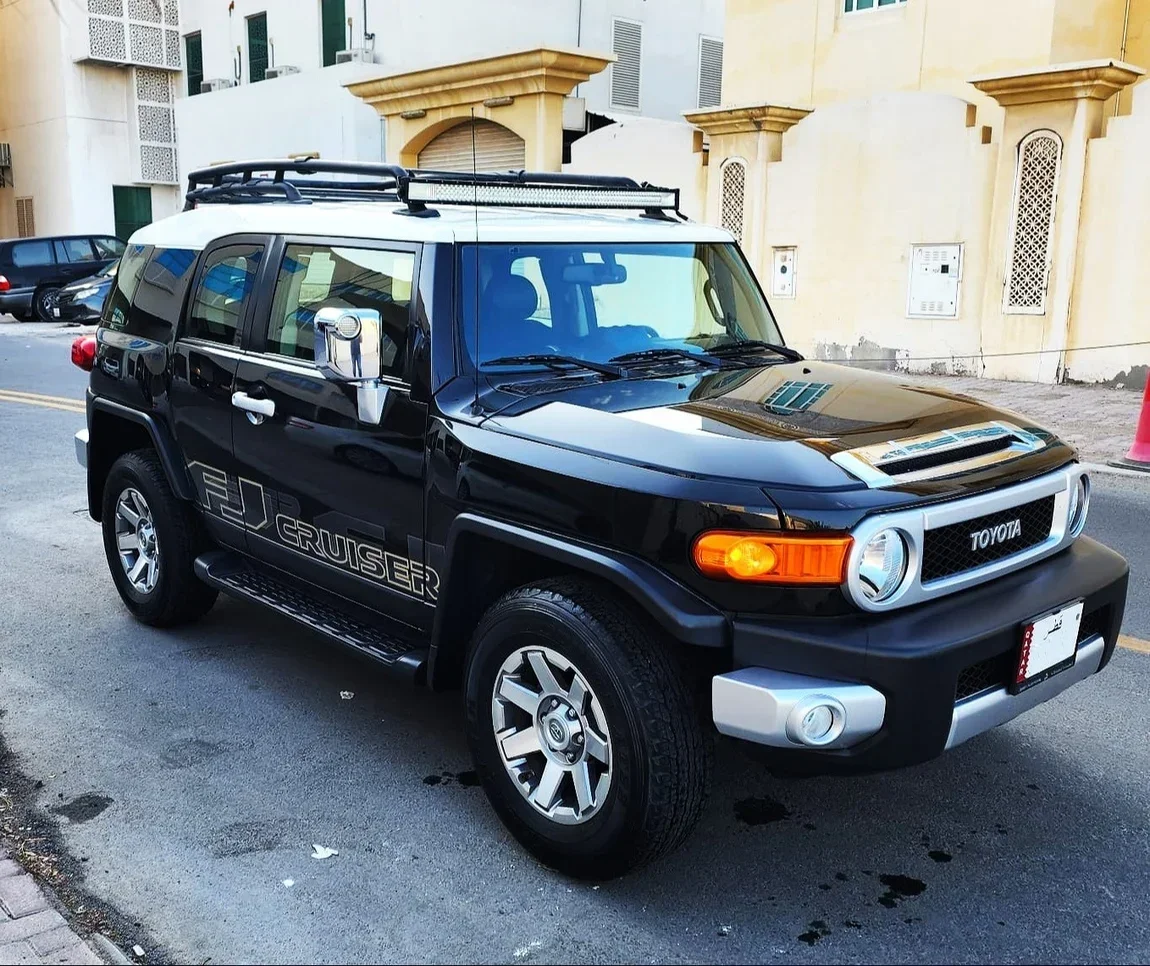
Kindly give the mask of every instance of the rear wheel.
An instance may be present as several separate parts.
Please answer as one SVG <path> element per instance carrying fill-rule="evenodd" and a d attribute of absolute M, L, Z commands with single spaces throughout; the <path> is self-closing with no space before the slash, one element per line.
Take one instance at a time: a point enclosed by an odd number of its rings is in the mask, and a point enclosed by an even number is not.
<path fill-rule="evenodd" d="M 44 322 L 55 321 L 56 317 L 54 311 L 58 303 L 60 293 L 60 289 L 56 287 L 45 287 L 37 290 L 34 294 L 32 308 L 36 318 Z"/>
<path fill-rule="evenodd" d="M 630 605 L 593 581 L 561 577 L 514 590 L 491 607 L 477 628 L 465 682 L 469 739 L 478 772 L 491 803 L 515 837 L 544 863 L 579 878 L 611 879 L 672 850 L 686 838 L 702 812 L 711 770 L 711 744 L 687 683 L 669 647 Z"/>
<path fill-rule="evenodd" d="M 105 550 L 111 574 L 125 606 L 142 622 L 158 626 L 170 626 L 199 618 L 211 608 L 218 593 L 194 576 L 194 557 L 205 548 L 201 525 L 190 505 L 173 495 L 155 453 L 147 449 L 124 454 L 114 463 L 106 479 L 102 507 L 102 526 Z"/>

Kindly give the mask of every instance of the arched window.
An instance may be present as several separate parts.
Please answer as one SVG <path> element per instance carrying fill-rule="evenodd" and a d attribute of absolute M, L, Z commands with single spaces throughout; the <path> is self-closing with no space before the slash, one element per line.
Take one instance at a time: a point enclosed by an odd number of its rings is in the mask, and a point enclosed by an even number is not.
<path fill-rule="evenodd" d="M 745 186 L 746 180 L 746 165 L 741 159 L 727 159 L 721 169 L 721 195 L 720 199 L 721 215 L 721 226 L 731 232 L 741 243 L 743 236 Z"/>
<path fill-rule="evenodd" d="M 1014 192 L 1013 214 L 1006 272 L 1004 311 L 1011 314 L 1045 314 L 1056 199 L 1062 147 L 1061 139 L 1053 132 L 1044 130 L 1030 133 L 1019 143 Z"/>

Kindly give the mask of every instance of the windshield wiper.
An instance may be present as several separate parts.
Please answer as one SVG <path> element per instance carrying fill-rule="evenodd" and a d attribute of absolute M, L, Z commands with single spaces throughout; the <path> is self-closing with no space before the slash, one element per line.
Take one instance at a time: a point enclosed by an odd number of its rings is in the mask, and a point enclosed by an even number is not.
<path fill-rule="evenodd" d="M 639 363 L 651 361 L 655 362 L 672 359 L 685 359 L 704 364 L 712 368 L 719 368 L 722 363 L 703 352 L 692 352 L 688 350 L 667 347 L 665 348 L 654 348 L 630 352 L 611 357 L 610 363 Z"/>
<path fill-rule="evenodd" d="M 609 364 L 590 361 L 567 355 L 546 353 L 505 356 L 483 362 L 480 368 L 526 365 L 539 365 L 558 370 L 573 367 L 593 371 L 614 379 L 623 378 L 626 374 L 622 368 Z"/>
<path fill-rule="evenodd" d="M 791 361 L 802 361 L 804 357 L 797 351 L 789 347 L 773 343 L 757 340 L 746 340 L 713 347 L 707 350 L 710 355 L 718 357 L 734 356 L 771 351 Z"/>

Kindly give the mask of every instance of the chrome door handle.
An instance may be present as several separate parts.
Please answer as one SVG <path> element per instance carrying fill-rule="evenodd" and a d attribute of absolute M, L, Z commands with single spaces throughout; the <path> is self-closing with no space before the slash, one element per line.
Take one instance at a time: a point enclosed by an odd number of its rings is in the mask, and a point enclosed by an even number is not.
<path fill-rule="evenodd" d="M 254 398 L 243 392 L 234 392 L 231 400 L 234 407 L 244 410 L 250 422 L 258 426 L 265 417 L 275 415 L 275 404 L 273 400 Z"/>

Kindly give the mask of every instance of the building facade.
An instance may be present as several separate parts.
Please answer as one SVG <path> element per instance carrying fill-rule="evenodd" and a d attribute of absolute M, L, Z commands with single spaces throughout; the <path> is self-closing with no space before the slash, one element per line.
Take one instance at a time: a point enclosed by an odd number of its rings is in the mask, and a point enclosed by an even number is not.
<path fill-rule="evenodd" d="M 63 233 L 122 234 L 175 210 L 178 204 L 176 151 L 173 103 L 182 66 L 179 1 L 171 0 L 8 0 L 0 5 L 0 237 Z"/>
<path fill-rule="evenodd" d="M 696 206 L 741 237 L 789 340 L 813 355 L 911 371 L 953 372 L 1041 381 L 1080 380 L 1141 388 L 1150 358 L 1150 293 L 1136 282 L 1150 254 L 1150 186 L 1144 172 L 1150 141 L 1150 86 L 1141 83 L 1150 60 L 1150 1 L 1137 0 L 728 0 L 722 106 L 685 114 L 707 136 L 709 150 L 695 158 L 705 185 Z"/>
<path fill-rule="evenodd" d="M 475 108 L 477 156 L 481 167 L 505 169 L 543 161 L 557 170 L 571 140 L 611 115 L 681 120 L 682 111 L 721 101 L 723 0 L 686 0 L 673 4 L 636 0 L 285 0 L 183 1 L 183 40 L 189 68 L 177 107 L 181 171 L 219 160 L 307 153 L 361 160 L 388 160 L 442 167 L 471 165 L 471 125 L 459 125 Z M 526 118 L 528 90 L 507 73 L 518 69 L 536 72 L 534 84 L 552 94 L 569 78 L 566 124 L 561 117 Z M 547 64 L 510 66 L 503 58 L 542 49 L 561 53 Z M 529 101 L 534 106 L 558 103 L 547 97 Z M 492 102 L 519 97 L 520 104 Z M 584 54 L 592 60 L 571 68 Z"/>

